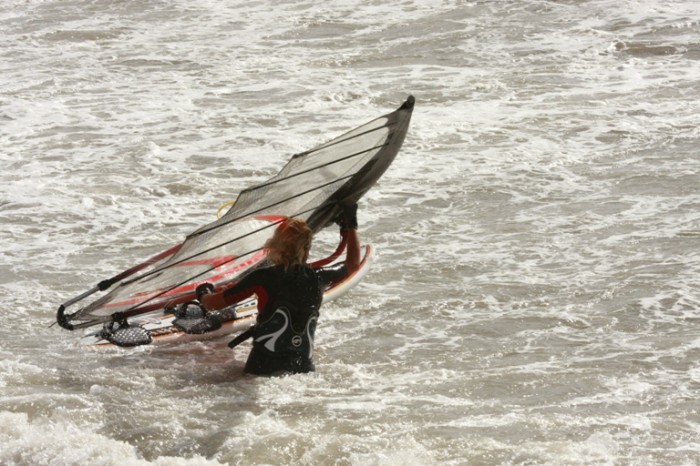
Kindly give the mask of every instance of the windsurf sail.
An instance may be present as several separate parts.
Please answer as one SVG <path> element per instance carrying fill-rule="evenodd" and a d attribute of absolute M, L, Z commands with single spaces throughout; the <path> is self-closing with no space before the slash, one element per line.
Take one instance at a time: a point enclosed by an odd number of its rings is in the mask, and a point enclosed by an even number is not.
<path fill-rule="evenodd" d="M 310 150 L 294 155 L 277 175 L 265 182 L 242 191 L 230 209 L 217 220 L 198 229 L 186 237 L 185 241 L 111 278 L 103 280 L 90 290 L 60 305 L 57 314 L 57 322 L 64 328 L 71 330 L 109 322 L 124 322 L 128 317 L 176 305 L 194 299 L 196 286 L 205 282 L 221 287 L 236 281 L 242 274 L 264 261 L 263 245 L 272 234 L 276 225 L 289 217 L 300 217 L 305 219 L 314 233 L 330 225 L 340 212 L 340 203 L 356 202 L 373 186 L 394 160 L 406 136 L 415 100 L 410 95 L 400 108 Z M 100 291 L 107 293 L 72 313 L 66 313 L 67 308 Z"/>

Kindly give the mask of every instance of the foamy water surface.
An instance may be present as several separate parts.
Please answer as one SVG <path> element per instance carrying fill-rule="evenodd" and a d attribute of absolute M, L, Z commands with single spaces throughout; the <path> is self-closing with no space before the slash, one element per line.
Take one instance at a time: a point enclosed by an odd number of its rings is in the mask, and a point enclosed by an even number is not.
<path fill-rule="evenodd" d="M 700 7 L 694 0 L 469 2 L 439 1 L 215 2 L 1 0 L 0 7 L 0 220 L 0 283 L 4 316 L 0 330 L 0 464 L 218 465 L 222 464 L 453 465 L 694 465 L 700 455 L 700 158 Z M 171 244 L 215 217 L 217 208 L 244 188 L 274 175 L 291 156 L 396 108 L 411 93 L 417 98 L 410 133 L 393 166 L 360 205 L 361 234 L 379 253 L 371 272 L 354 291 L 323 309 L 316 343 L 317 373 L 279 378 L 252 378 L 242 374 L 248 346 L 229 351 L 224 342 L 191 344 L 169 349 L 138 348 L 95 353 L 76 350 L 77 335 L 51 325 L 57 305 Z M 318 239 L 317 254 L 332 246 L 333 234 Z"/>

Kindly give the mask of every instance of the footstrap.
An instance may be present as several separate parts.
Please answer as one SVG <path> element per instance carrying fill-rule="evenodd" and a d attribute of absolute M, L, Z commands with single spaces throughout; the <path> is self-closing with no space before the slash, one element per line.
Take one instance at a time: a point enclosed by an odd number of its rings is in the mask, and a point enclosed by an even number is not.
<path fill-rule="evenodd" d="M 218 330 L 222 325 L 222 317 L 217 313 L 208 313 L 204 307 L 200 303 L 192 301 L 178 306 L 175 310 L 176 318 L 173 322 L 173 325 L 179 328 L 188 334 L 202 334 Z"/>
<path fill-rule="evenodd" d="M 144 328 L 138 325 L 131 325 L 126 322 L 126 320 L 122 320 L 119 324 L 119 326 L 115 331 L 114 326 L 115 322 L 106 323 L 101 333 L 101 337 L 113 344 L 122 347 L 134 347 L 149 344 L 153 341 L 150 332 Z"/>

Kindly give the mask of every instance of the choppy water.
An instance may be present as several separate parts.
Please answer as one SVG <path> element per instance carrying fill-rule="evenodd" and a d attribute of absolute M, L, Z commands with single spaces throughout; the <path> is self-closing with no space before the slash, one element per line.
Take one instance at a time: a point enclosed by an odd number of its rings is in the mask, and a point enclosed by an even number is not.
<path fill-rule="evenodd" d="M 215 1 L 1 0 L 0 7 L 0 288 L 3 318 L 0 327 L 0 465 L 120 464 L 553 465 L 694 465 L 700 455 L 700 5 L 695 0 L 495 1 Z M 97 355 L 74 350 L 77 335 L 50 326 L 57 305 L 212 220 L 218 206 L 247 186 L 275 174 L 289 156 L 396 108 L 411 93 L 417 100 L 411 131 L 395 164 L 360 206 L 362 234 L 381 254 L 370 275 L 354 292 L 324 308 L 318 336 L 316 374 L 272 379 L 242 376 L 245 348 L 232 353 L 222 344 L 196 344 L 169 350 L 135 349 Z"/>

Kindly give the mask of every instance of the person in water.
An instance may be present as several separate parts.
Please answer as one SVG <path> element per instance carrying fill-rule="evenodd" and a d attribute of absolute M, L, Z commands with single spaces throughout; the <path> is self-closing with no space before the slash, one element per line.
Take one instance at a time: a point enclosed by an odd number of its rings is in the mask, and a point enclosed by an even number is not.
<path fill-rule="evenodd" d="M 307 264 L 312 241 L 312 232 L 304 220 L 297 218 L 290 218 L 279 224 L 273 235 L 265 244 L 268 259 L 271 265 L 255 270 L 230 287 L 217 292 L 202 295 L 199 300 L 205 308 L 211 310 L 223 308 L 256 294 L 258 302 L 258 313 L 256 324 L 252 329 L 253 345 L 245 366 L 244 372 L 259 375 L 269 375 L 282 372 L 303 373 L 314 371 L 313 355 L 314 337 L 324 290 L 329 285 L 341 280 L 356 271 L 360 264 L 360 241 L 357 229 L 357 204 L 343 206 L 343 213 L 336 221 L 346 242 L 346 260 L 341 265 L 314 269 Z"/>

